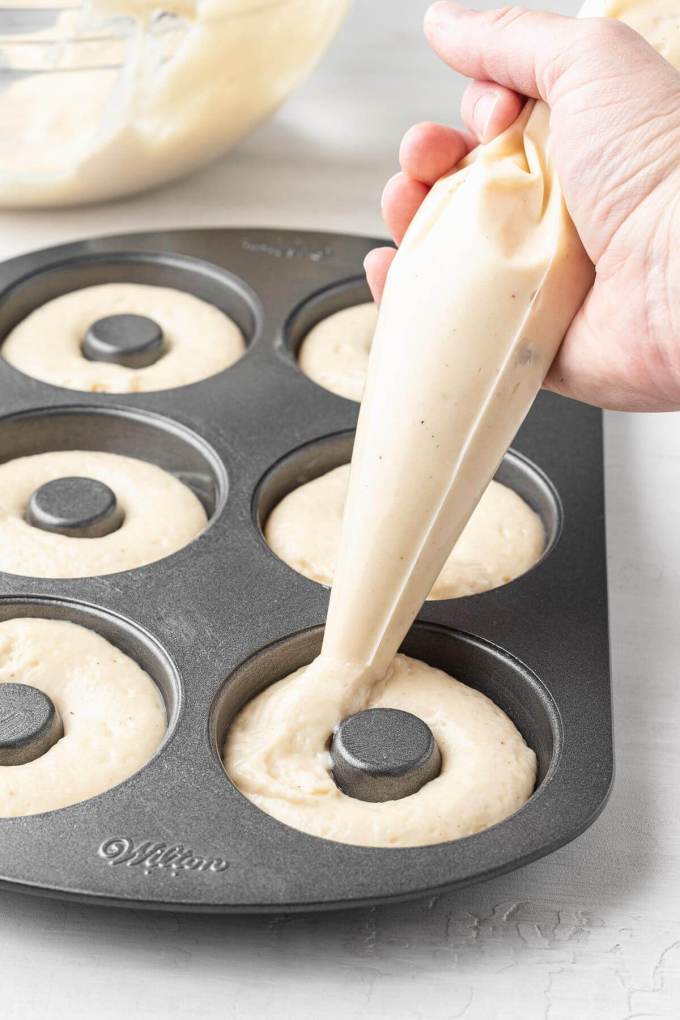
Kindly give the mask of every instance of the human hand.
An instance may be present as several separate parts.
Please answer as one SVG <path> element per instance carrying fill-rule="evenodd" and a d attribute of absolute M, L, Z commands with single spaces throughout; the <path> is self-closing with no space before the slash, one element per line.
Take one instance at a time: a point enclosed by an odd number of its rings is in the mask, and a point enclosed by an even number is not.
<path fill-rule="evenodd" d="M 401 172 L 387 182 L 382 201 L 384 218 L 397 244 L 433 182 L 453 169 L 475 144 L 491 140 L 513 122 L 522 107 L 522 95 L 543 99 L 550 105 L 552 142 L 556 167 L 568 209 L 597 274 L 593 288 L 574 319 L 546 379 L 547 388 L 593 404 L 621 410 L 680 410 L 680 73 L 635 32 L 612 19 L 577 19 L 513 8 L 484 12 L 468 11 L 447 2 L 437 2 L 427 11 L 424 30 L 434 51 L 454 69 L 473 79 L 463 98 L 461 112 L 467 132 L 425 122 L 408 130 L 400 147 Z M 373 296 L 379 301 L 394 250 L 386 248 L 371 251 L 365 263 Z"/>

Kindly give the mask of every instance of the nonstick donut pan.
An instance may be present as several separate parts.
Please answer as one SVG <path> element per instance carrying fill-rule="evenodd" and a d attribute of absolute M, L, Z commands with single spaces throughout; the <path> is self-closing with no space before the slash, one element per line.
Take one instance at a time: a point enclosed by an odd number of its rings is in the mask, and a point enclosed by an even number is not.
<path fill-rule="evenodd" d="M 0 360 L 0 459 L 59 449 L 103 450 L 144 458 L 174 473 L 194 490 L 207 509 L 210 525 L 191 545 L 150 566 L 93 579 L 49 580 L 1 574 L 0 619 L 30 615 L 70 620 L 94 628 L 138 661 L 155 679 L 168 705 L 168 735 L 153 759 L 130 779 L 87 802 L 39 815 L 0 820 L 0 880 L 3 887 L 125 906 L 228 912 L 327 909 L 431 894 L 497 875 L 544 855 L 577 836 L 595 819 L 606 801 L 613 774 L 609 670 L 601 417 L 595 409 L 542 393 L 496 476 L 517 491 L 541 514 L 549 540 L 545 556 L 530 572 L 504 587 L 472 597 L 426 603 L 403 649 L 482 690 L 508 713 L 539 757 L 539 784 L 530 801 L 514 816 L 476 835 L 446 844 L 404 849 L 358 848 L 302 834 L 263 814 L 233 787 L 221 764 L 218 748 L 235 711 L 255 692 L 311 659 L 319 648 L 329 593 L 279 561 L 263 540 L 261 525 L 272 505 L 292 488 L 348 460 L 359 405 L 327 392 L 300 374 L 295 350 L 308 329 L 328 314 L 369 298 L 361 263 L 375 239 L 311 232 L 202 229 L 99 238 L 22 256 L 0 266 L 0 337 L 37 306 L 62 293 L 96 283 L 127 281 L 183 288 L 227 311 L 249 340 L 247 354 L 231 368 L 205 381 L 162 392 L 116 396 L 72 391 L 35 381 Z"/>

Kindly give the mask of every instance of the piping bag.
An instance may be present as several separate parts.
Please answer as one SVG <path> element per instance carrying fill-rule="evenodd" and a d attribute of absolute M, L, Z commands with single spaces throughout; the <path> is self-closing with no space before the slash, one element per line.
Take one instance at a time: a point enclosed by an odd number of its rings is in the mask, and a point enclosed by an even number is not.
<path fill-rule="evenodd" d="M 375 677 L 384 674 L 536 396 L 573 317 L 593 283 L 594 271 L 568 214 L 551 159 L 548 108 L 544 102 L 529 102 L 512 127 L 434 185 L 412 222 L 389 271 L 373 343 L 355 441 L 341 541 L 321 657 L 341 660 Z"/>
<path fill-rule="evenodd" d="M 494 141 L 475 149 L 456 170 L 435 183 L 412 222 L 389 271 L 372 348 L 354 448 L 340 548 L 320 661 L 363 682 L 383 677 L 448 556 L 537 395 L 565 333 L 594 281 L 594 270 L 567 211 L 552 159 L 548 106 L 540 101 L 529 101 L 514 124 Z M 659 13 L 678 14 L 666 0 L 639 2 L 589 0 L 580 15 L 623 16 L 662 50 Z"/>

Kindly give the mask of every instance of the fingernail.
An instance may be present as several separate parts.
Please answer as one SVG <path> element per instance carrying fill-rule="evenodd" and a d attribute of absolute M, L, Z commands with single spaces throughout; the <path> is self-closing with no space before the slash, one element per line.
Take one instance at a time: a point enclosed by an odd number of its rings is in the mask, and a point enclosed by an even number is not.
<path fill-rule="evenodd" d="M 489 134 L 494 114 L 498 104 L 499 98 L 497 94 L 493 93 L 480 97 L 474 107 L 473 118 L 478 136 L 482 143 L 489 141 Z"/>
<path fill-rule="evenodd" d="M 425 19 L 426 22 L 440 24 L 446 22 L 452 17 L 465 11 L 463 6 L 450 0 L 437 0 L 437 2 L 433 3 L 426 12 Z"/>

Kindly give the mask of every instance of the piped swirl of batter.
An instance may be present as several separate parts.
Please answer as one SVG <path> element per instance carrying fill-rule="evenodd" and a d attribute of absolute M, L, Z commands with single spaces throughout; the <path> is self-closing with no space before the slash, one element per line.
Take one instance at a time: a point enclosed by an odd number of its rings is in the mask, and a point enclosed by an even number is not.
<path fill-rule="evenodd" d="M 484 695 L 421 661 L 398 654 L 385 677 L 372 684 L 342 664 L 320 659 L 268 688 L 242 710 L 228 732 L 223 751 L 224 764 L 232 780 L 251 801 L 272 816 L 300 830 L 332 840 L 367 846 L 417 846 L 452 840 L 478 832 L 513 814 L 530 797 L 536 781 L 536 757 L 509 718 Z M 372 706 L 407 710 L 428 724 L 442 754 L 440 775 L 406 798 L 379 803 L 365 802 L 345 795 L 337 788 L 330 773 L 329 741 L 335 726 L 347 716 Z M 281 727 L 283 719 L 294 720 L 294 725 Z"/>
<path fill-rule="evenodd" d="M 203 506 L 191 490 L 171 474 L 148 462 L 105 452 L 75 451 L 55 451 L 16 459 L 0 465 L 0 571 L 36 577 L 82 577 L 109 574 L 142 566 L 167 556 L 191 542 L 206 527 L 207 519 Z M 26 510 L 32 493 L 47 482 L 69 476 L 85 476 L 104 483 L 112 490 L 124 514 L 121 526 L 109 534 L 94 538 L 71 537 L 34 527 L 25 520 Z"/>
<path fill-rule="evenodd" d="M 0 818 L 50 811 L 80 802 L 113 787 L 140 769 L 160 745 L 166 730 L 166 712 L 160 693 L 148 674 L 131 659 L 95 632 L 71 622 L 32 618 L 17 618 L 0 623 L 0 683 L 28 683 L 50 697 L 62 720 L 64 735 L 43 755 L 22 765 L 0 766 Z"/>
<path fill-rule="evenodd" d="M 74 390 L 111 393 L 147 392 L 182 386 L 205 379 L 233 365 L 245 353 L 245 342 L 239 327 L 218 308 L 184 291 L 169 288 L 129 283 L 108 283 L 71 292 L 49 301 L 31 313 L 10 332 L 2 347 L 2 356 L 17 369 L 36 379 Z M 143 368 L 131 368 L 118 364 L 88 360 L 83 353 L 82 346 L 89 327 L 97 320 L 120 313 L 149 317 L 161 327 L 164 339 L 164 353 L 155 363 Z"/>

